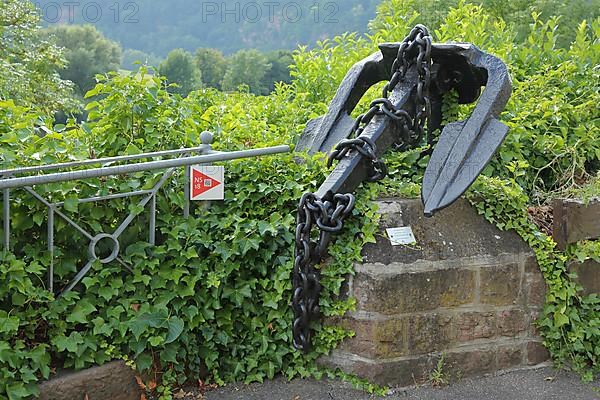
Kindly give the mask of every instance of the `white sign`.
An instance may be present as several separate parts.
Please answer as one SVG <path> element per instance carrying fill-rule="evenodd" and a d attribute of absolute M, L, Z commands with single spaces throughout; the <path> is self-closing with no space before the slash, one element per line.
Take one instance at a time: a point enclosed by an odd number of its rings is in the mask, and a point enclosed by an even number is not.
<path fill-rule="evenodd" d="M 190 200 L 224 200 L 224 166 L 191 166 L 190 177 Z"/>
<path fill-rule="evenodd" d="M 416 243 L 416 239 L 410 226 L 406 227 L 388 228 L 387 227 L 386 231 L 389 238 L 392 246 L 407 245 Z"/>

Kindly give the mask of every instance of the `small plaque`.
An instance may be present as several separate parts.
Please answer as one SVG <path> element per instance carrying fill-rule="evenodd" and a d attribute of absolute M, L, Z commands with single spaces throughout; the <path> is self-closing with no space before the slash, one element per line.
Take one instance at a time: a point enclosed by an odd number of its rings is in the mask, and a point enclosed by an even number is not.
<path fill-rule="evenodd" d="M 388 228 L 387 227 L 386 231 L 389 238 L 392 246 L 396 246 L 414 244 L 416 243 L 416 239 L 410 226 L 406 227 Z"/>

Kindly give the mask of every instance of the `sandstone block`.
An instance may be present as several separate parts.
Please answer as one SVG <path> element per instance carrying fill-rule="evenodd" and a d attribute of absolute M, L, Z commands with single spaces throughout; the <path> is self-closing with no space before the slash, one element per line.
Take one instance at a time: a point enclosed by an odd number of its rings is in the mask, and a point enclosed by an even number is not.
<path fill-rule="evenodd" d="M 521 275 L 519 267 L 516 263 L 513 264 L 482 268 L 481 273 L 480 302 L 484 304 L 495 305 L 499 306 L 506 305 L 513 305 L 518 303 L 520 299 L 521 289 Z"/>
<path fill-rule="evenodd" d="M 461 269 L 443 269 L 431 271 L 402 273 L 399 267 L 397 273 L 376 274 L 359 271 L 354 279 L 353 294 L 357 300 L 359 310 L 373 311 L 385 314 L 392 314 L 414 312 L 421 312 L 436 309 L 440 307 L 452 307 L 474 302 L 475 272 L 471 270 Z"/>
<path fill-rule="evenodd" d="M 133 370 L 127 366 L 121 361 L 115 361 L 102 366 L 90 368 L 85 370 L 60 376 L 40 384 L 40 400 L 80 400 L 86 398 L 93 400 L 109 399 L 112 400 L 140 400 L 140 391 L 135 379 L 135 374 Z"/>

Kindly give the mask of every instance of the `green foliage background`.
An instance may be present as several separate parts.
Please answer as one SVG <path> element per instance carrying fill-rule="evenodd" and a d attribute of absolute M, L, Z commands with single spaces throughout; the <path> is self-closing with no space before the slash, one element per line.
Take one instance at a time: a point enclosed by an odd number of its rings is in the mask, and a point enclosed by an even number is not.
<path fill-rule="evenodd" d="M 46 38 L 39 30 L 39 18 L 36 14 L 34 6 L 29 1 L 5 0 L 0 8 L 0 36 L 2 40 L 0 48 L 0 99 L 12 99 L 22 104 L 33 105 L 48 112 L 75 107 L 75 103 L 72 99 L 72 83 L 61 79 L 56 70 L 65 67 L 66 61 L 60 48 Z"/>
<path fill-rule="evenodd" d="M 313 363 L 349 333 L 335 327 L 318 326 L 315 350 L 306 356 L 292 350 L 289 307 L 295 207 L 302 192 L 314 190 L 327 174 L 323 159 L 291 155 L 228 163 L 226 202 L 195 208 L 193 218 L 185 220 L 181 215 L 183 178 L 180 174 L 159 193 L 158 246 L 145 244 L 147 215 L 128 200 L 116 200 L 101 206 L 75 203 L 74 199 L 116 191 L 150 187 L 160 177 L 154 173 L 41 187 L 37 190 L 53 201 L 65 201 L 64 211 L 94 232 L 110 231 L 131 211 L 137 213 L 137 223 L 124 234 L 123 258 L 134 267 L 133 275 L 118 265 L 95 266 L 76 291 L 56 299 L 45 289 L 45 273 L 50 262 L 45 242 L 46 208 L 21 192 L 12 205 L 12 253 L 3 253 L 0 266 L 0 398 L 21 399 L 36 393 L 36 381 L 49 376 L 51 367 L 83 367 L 117 358 L 131 359 L 140 370 L 155 372 L 162 379 L 161 396 L 170 398 L 169 385 L 206 374 L 212 382 L 260 381 L 281 372 L 288 377 L 320 374 Z M 472 42 L 507 61 L 516 90 L 502 118 L 512 130 L 496 157 L 468 195 L 481 213 L 503 229 L 516 229 L 533 248 L 550 288 L 539 327 L 556 362 L 569 364 L 588 379 L 599 370 L 600 342 L 600 307 L 597 295 L 582 297 L 566 271 L 566 262 L 572 259 L 600 258 L 598 242 L 581 243 L 562 253 L 527 219 L 526 205 L 572 189 L 599 169 L 600 155 L 598 70 L 600 20 L 579 23 L 571 46 L 558 48 L 560 20 L 534 17 L 523 43 L 513 27 L 476 5 L 462 4 L 451 10 L 433 33 L 437 41 L 460 40 Z M 349 34 L 296 51 L 292 85 L 278 85 L 268 97 L 203 89 L 191 92 L 187 98 L 168 93 L 165 82 L 144 69 L 128 75 L 112 73 L 102 77 L 87 97 L 96 99 L 87 105 L 90 122 L 55 125 L 42 107 L 3 97 L 0 103 L 0 133 L 2 168 L 197 145 L 202 129 L 217 133 L 216 149 L 228 150 L 295 142 L 307 121 L 323 113 L 345 73 L 354 62 L 376 50 L 377 42 L 401 40 L 415 23 L 427 20 L 416 14 L 390 15 L 402 6 L 406 11 L 416 6 L 412 0 L 383 2 L 368 38 Z M 342 282 L 360 256 L 363 243 L 373 240 L 378 217 L 370 200 L 381 194 L 416 194 L 427 159 L 418 149 L 386 156 L 391 173 L 382 183 L 361 188 L 358 194 L 359 204 L 337 241 L 330 248 L 331 258 L 322 267 L 324 290 L 321 306 L 326 315 L 342 315 L 353 303 L 337 299 Z M 84 263 L 86 242 L 62 221 L 57 219 L 55 274 L 64 285 Z M 445 118 L 456 121 L 469 113 L 469 107 L 456 107 L 449 95 Z"/>
<path fill-rule="evenodd" d="M 116 43 L 106 38 L 91 25 L 59 25 L 48 28 L 45 32 L 55 39 L 64 50 L 64 55 L 67 62 L 64 68 L 59 70 L 61 77 L 66 80 L 74 82 L 79 96 L 83 97 L 87 91 L 92 89 L 96 82 L 94 78 L 95 74 L 103 74 L 109 71 L 115 71 L 120 67 L 122 48 Z"/>
<path fill-rule="evenodd" d="M 95 24 L 105 35 L 121 44 L 124 49 L 135 49 L 164 58 L 172 49 L 181 47 L 188 51 L 203 47 L 216 48 L 229 55 L 241 49 L 254 48 L 266 52 L 282 49 L 293 49 L 299 43 L 312 43 L 324 37 L 331 37 L 349 30 L 362 31 L 373 17 L 379 0 L 354 0 L 334 1 L 324 0 L 289 2 L 269 2 L 246 0 L 229 0 L 210 2 L 201 2 L 193 0 L 173 0 L 163 3 L 152 0 L 118 3 L 100 2 L 103 14 Z M 53 0 L 38 0 L 39 8 L 48 10 L 47 21 L 55 22 L 56 11 L 51 7 Z M 90 22 L 84 18 L 83 9 L 86 3 L 82 2 L 75 10 L 73 17 L 76 24 Z M 67 6 L 63 6 L 63 21 L 67 19 Z M 208 12 L 214 4 L 217 13 Z M 94 7 L 88 12 L 94 16 Z M 119 13 L 115 15 L 115 7 L 119 8 Z M 301 14 L 296 13 L 301 8 Z"/>

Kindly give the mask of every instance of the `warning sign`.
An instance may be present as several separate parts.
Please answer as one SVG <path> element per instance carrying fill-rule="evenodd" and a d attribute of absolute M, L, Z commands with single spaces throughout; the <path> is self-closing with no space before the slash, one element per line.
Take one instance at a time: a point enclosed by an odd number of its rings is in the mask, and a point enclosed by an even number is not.
<path fill-rule="evenodd" d="M 192 166 L 190 175 L 191 181 L 190 200 L 224 200 L 224 166 Z"/>

